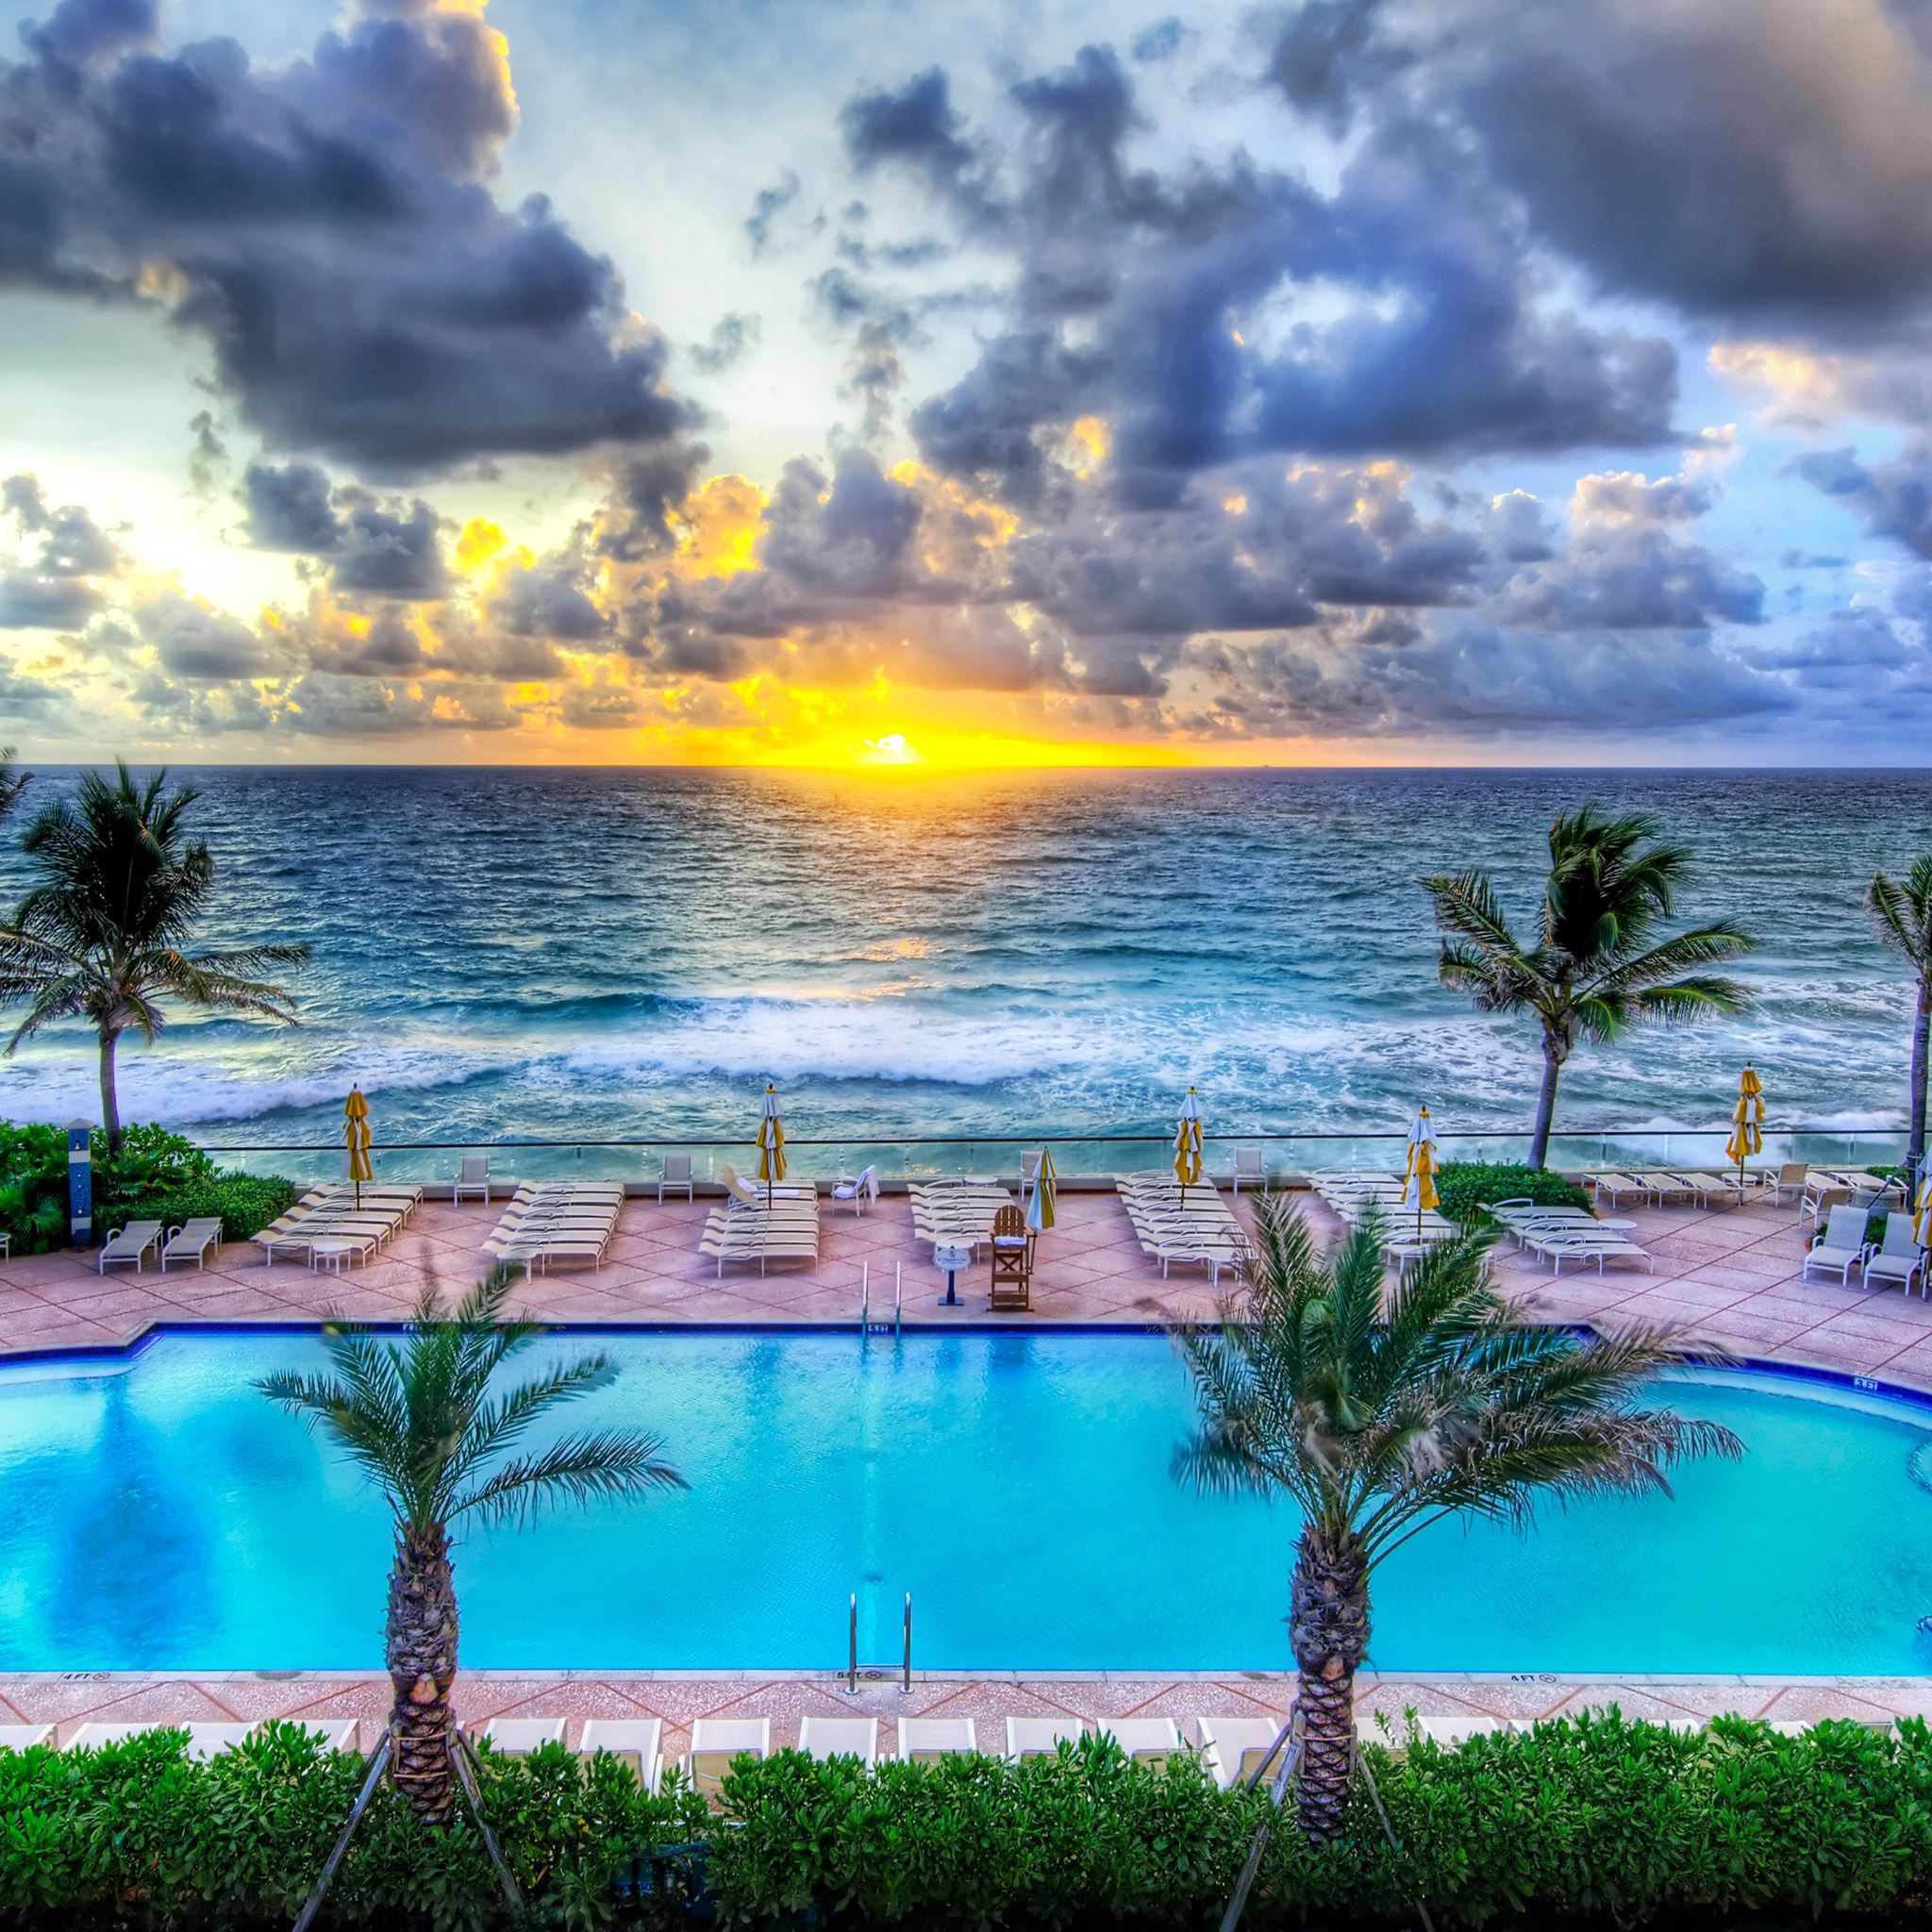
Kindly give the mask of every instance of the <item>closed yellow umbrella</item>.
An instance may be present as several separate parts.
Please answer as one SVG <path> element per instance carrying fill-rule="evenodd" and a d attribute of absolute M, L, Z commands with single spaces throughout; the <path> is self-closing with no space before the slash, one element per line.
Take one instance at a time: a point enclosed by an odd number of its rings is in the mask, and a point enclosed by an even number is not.
<path fill-rule="evenodd" d="M 1921 1182 L 1914 1211 L 1914 1238 L 1922 1248 L 1932 1244 L 1932 1171 Z"/>
<path fill-rule="evenodd" d="M 374 1178 L 371 1156 L 371 1132 L 368 1103 L 358 1087 L 353 1087 L 344 1106 L 344 1142 L 347 1153 L 349 1177 L 355 1186 L 356 1204 L 359 1208 L 359 1186 Z"/>
<path fill-rule="evenodd" d="M 1195 1090 L 1191 1087 L 1179 1113 L 1174 1145 L 1175 1150 L 1172 1168 L 1180 1185 L 1184 1202 L 1186 1187 L 1200 1182 L 1202 1169 L 1203 1126 L 1201 1110 Z"/>
<path fill-rule="evenodd" d="M 1434 1180 L 1434 1168 L 1439 1147 L 1433 1132 L 1426 1106 L 1420 1108 L 1409 1131 L 1406 1155 L 1406 1184 L 1401 1203 L 1405 1208 L 1413 1208 L 1417 1216 L 1416 1234 L 1420 1241 L 1423 1214 L 1438 1206 L 1439 1198 Z"/>
<path fill-rule="evenodd" d="M 759 1157 L 758 1175 L 767 1186 L 769 1208 L 774 1185 L 784 1178 L 786 1173 L 785 1138 L 774 1084 L 769 1084 L 763 1100 L 757 1142 Z"/>
<path fill-rule="evenodd" d="M 1042 1147 L 1033 1190 L 1027 1205 L 1026 1225 L 1035 1232 L 1042 1232 L 1054 1226 L 1057 1194 L 1057 1176 L 1050 1152 Z"/>
<path fill-rule="evenodd" d="M 1740 1096 L 1735 1108 L 1733 1133 L 1725 1146 L 1726 1158 L 1737 1165 L 1739 1193 L 1741 1200 L 1745 1183 L 1745 1161 L 1762 1151 L 1764 1108 L 1761 1079 L 1748 1062 L 1740 1076 Z"/>

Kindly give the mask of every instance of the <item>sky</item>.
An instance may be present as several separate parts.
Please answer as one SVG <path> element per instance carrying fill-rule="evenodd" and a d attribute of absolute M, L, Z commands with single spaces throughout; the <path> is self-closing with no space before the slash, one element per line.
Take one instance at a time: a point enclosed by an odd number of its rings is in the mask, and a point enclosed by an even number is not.
<path fill-rule="evenodd" d="M 1923 764 L 1932 708 L 1932 17 L 1924 0 L 1517 0 L 1507 34 L 1480 0 L 1311 0 L 1287 7 L 857 0 L 358 0 L 343 11 L 300 0 L 0 0 L 0 730 L 29 761 L 762 763 L 899 768 L 1090 763 Z"/>

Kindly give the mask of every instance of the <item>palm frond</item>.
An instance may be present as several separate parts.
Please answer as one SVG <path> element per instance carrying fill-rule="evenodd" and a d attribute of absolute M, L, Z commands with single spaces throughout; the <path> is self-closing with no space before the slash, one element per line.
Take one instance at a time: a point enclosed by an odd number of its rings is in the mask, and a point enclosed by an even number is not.
<path fill-rule="evenodd" d="M 681 1489 L 689 1487 L 678 1472 L 661 1458 L 661 1439 L 636 1432 L 611 1431 L 564 1438 L 534 1456 L 515 1458 L 497 1469 L 477 1489 L 456 1496 L 447 1512 L 452 1519 L 475 1511 L 485 1520 L 526 1523 L 543 1508 L 566 1502 L 582 1505 L 600 1500 L 633 1497 L 653 1489 Z"/>

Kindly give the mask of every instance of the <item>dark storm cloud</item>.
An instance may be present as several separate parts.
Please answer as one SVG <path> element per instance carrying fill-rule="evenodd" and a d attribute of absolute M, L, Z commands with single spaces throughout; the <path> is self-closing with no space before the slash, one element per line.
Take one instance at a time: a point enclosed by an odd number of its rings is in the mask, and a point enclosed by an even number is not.
<path fill-rule="evenodd" d="M 1615 288 L 1719 315 L 1779 315 L 1830 325 L 1893 311 L 1932 286 L 1932 68 L 1914 6 L 1865 0 L 1786 6 L 1741 0 L 1668 6 L 1660 0 L 1529 0 L 1512 9 L 1507 32 L 1467 6 L 1451 9 L 1450 35 L 1424 43 L 1424 98 L 1466 126 L 1503 180 L 1524 198 L 1539 232 Z"/>
<path fill-rule="evenodd" d="M 1669 437 L 1676 358 L 1666 341 L 1585 323 L 1550 295 L 1512 202 L 1473 171 L 1462 142 L 1410 125 L 1377 130 L 1348 162 L 1332 195 L 1236 156 L 1218 170 L 1189 162 L 1166 176 L 1132 164 L 1127 148 L 1141 121 L 1129 75 L 1108 49 L 1088 47 L 1065 69 L 1015 81 L 1007 94 L 1016 129 L 1002 144 L 964 125 L 937 69 L 894 92 L 861 96 L 843 116 L 848 147 L 860 169 L 892 164 L 922 178 L 971 234 L 1012 252 L 1018 272 L 1008 326 L 989 332 L 974 368 L 911 416 L 924 455 L 950 474 L 974 475 L 1016 505 L 1036 506 L 1051 478 L 1045 441 L 1080 415 L 1098 415 L 1112 427 L 1123 488 L 1138 502 L 1172 501 L 1185 475 L 1263 453 L 1432 456 L 1652 444 Z M 1281 324 L 1281 304 L 1318 280 L 1348 298 L 1323 319 Z"/>
<path fill-rule="evenodd" d="M 440 540 L 439 519 L 428 503 L 387 504 L 359 491 L 345 491 L 340 499 L 347 508 L 342 537 L 331 571 L 331 584 L 340 594 L 359 597 L 381 597 L 410 601 L 438 600 L 449 594 L 450 583 Z"/>
<path fill-rule="evenodd" d="M 671 518 L 693 490 L 709 452 L 702 445 L 681 442 L 622 459 L 615 468 L 611 488 L 598 518 L 595 541 L 600 554 L 621 561 L 635 561 L 666 550 L 672 542 Z"/>
<path fill-rule="evenodd" d="M 243 473 L 242 492 L 246 510 L 246 528 L 250 541 L 260 549 L 322 555 L 335 551 L 342 541 L 343 525 L 334 507 L 333 487 L 326 474 L 316 466 L 299 462 L 278 465 L 251 462 Z"/>
<path fill-rule="evenodd" d="M 1853 511 L 1872 534 L 1897 541 L 1921 557 L 1932 557 L 1932 446 L 1915 440 L 1892 458 L 1866 465 L 1850 447 L 1799 457 L 1794 467 L 1808 482 Z"/>
<path fill-rule="evenodd" d="M 688 418 L 662 382 L 667 345 L 628 320 L 615 268 L 575 241 L 540 196 L 506 210 L 482 184 L 514 116 L 496 40 L 476 13 L 421 10 L 358 18 L 322 38 L 309 58 L 261 68 L 231 40 L 203 41 L 166 57 L 142 50 L 103 0 L 71 0 L 27 37 L 28 59 L 0 66 L 0 282 L 144 300 L 162 288 L 175 322 L 209 343 L 219 383 L 268 444 L 400 475 L 493 454 L 572 452 L 606 442 L 670 442 Z"/>
<path fill-rule="evenodd" d="M 1404 64 L 1401 58 L 1377 32 L 1381 0 L 1308 0 L 1283 21 L 1273 52 L 1270 75 L 1292 106 L 1318 118 L 1337 133 L 1345 129 L 1352 119 L 1355 98 L 1363 84 L 1382 78 Z"/>
<path fill-rule="evenodd" d="M 548 639 L 582 645 L 605 639 L 610 621 L 591 597 L 592 576 L 589 559 L 573 552 L 543 559 L 534 566 L 504 572 L 488 602 L 488 617 L 513 637 Z"/>

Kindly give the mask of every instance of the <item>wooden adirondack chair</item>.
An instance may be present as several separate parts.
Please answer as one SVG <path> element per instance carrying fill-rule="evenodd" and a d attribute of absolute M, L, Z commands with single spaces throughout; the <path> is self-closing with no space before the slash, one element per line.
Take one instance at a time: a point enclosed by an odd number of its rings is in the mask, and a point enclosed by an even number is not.
<path fill-rule="evenodd" d="M 991 1245 L 991 1310 L 1030 1311 L 1030 1293 L 1036 1239 L 1026 1226 L 1021 1208 L 1009 1204 L 999 1208 L 992 1223 Z"/>

